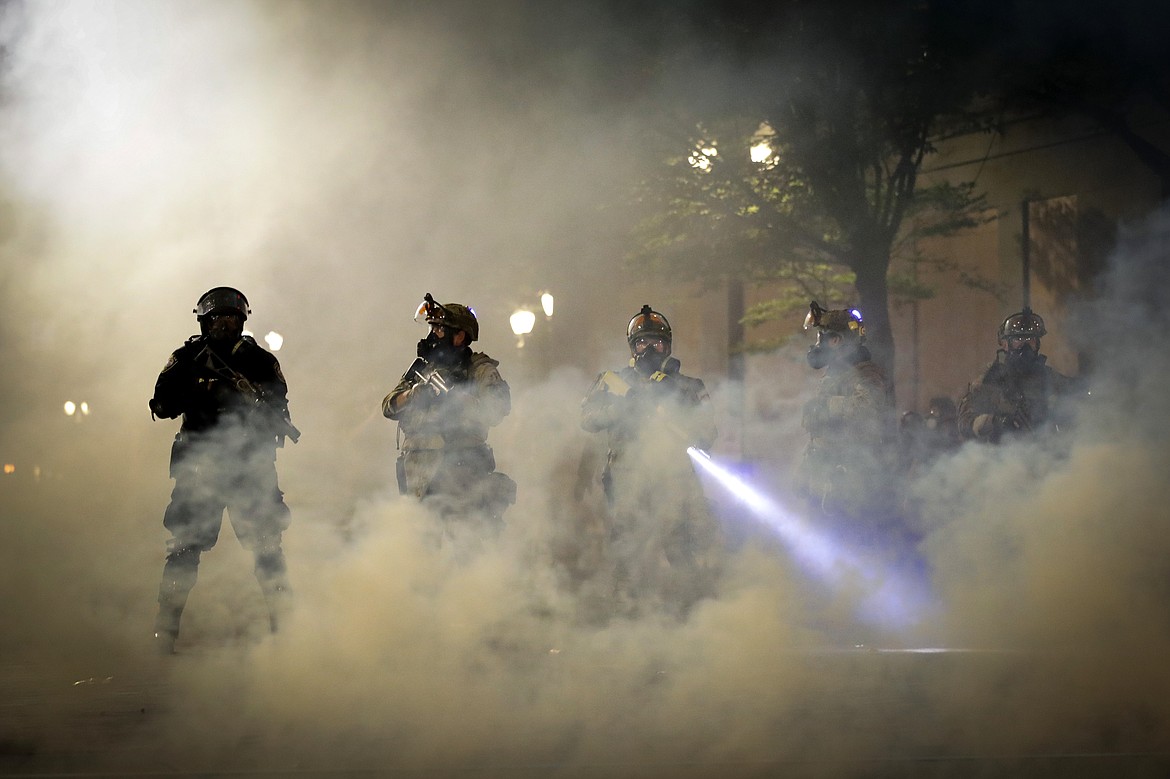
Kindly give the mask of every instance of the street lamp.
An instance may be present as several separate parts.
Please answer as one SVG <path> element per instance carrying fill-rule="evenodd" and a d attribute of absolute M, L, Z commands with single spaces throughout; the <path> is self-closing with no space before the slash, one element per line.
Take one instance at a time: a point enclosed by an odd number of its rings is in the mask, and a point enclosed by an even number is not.
<path fill-rule="evenodd" d="M 551 292 L 545 291 L 540 296 L 541 305 L 545 314 L 546 318 L 552 318 L 554 311 L 554 298 Z"/>
<path fill-rule="evenodd" d="M 510 316 L 509 320 L 512 331 L 517 337 L 517 344 L 519 348 L 523 348 L 525 336 L 531 333 L 535 324 L 536 316 L 532 311 L 525 309 L 518 309 Z"/>

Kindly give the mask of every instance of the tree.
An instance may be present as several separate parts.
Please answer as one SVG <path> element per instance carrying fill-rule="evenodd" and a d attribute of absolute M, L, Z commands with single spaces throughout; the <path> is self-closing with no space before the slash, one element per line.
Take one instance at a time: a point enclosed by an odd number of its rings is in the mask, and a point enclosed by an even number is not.
<path fill-rule="evenodd" d="M 955 27 L 939 4 L 914 0 L 791 2 L 769 5 L 766 14 L 755 3 L 723 4 L 717 16 L 703 18 L 708 45 L 700 50 L 702 65 L 691 64 L 691 74 L 718 62 L 727 76 L 696 98 L 683 96 L 671 131 L 662 140 L 676 151 L 639 191 L 648 214 L 640 227 L 639 257 L 664 262 L 675 270 L 703 279 L 786 280 L 796 294 L 825 294 L 829 304 L 850 281 L 864 317 L 874 358 L 891 374 L 895 354 L 889 315 L 891 257 L 911 214 L 934 211 L 934 219 L 915 219 L 925 229 L 943 232 L 974 224 L 980 201 L 970 186 L 941 185 L 928 195 L 918 189 L 918 171 L 939 135 L 982 128 L 985 114 L 972 108 L 977 86 L 962 65 L 964 55 L 980 36 Z M 747 149 L 765 145 L 770 151 L 751 160 Z"/>

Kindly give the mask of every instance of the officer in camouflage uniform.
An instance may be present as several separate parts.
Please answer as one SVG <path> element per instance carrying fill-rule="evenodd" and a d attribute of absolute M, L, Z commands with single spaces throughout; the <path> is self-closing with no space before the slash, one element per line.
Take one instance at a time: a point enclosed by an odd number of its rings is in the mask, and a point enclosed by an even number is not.
<path fill-rule="evenodd" d="M 896 452 L 892 446 L 893 411 L 890 389 L 882 370 L 871 358 L 865 343 L 865 329 L 859 312 L 850 309 L 826 310 L 813 301 L 803 326 L 817 332 L 817 341 L 806 353 L 810 368 L 826 371 L 815 396 L 805 406 L 801 424 L 810 437 L 801 466 L 800 485 L 815 510 L 824 515 L 858 523 L 861 530 L 875 530 L 892 515 L 896 504 L 893 473 L 896 469 Z"/>
<path fill-rule="evenodd" d="M 613 513 L 608 545 L 615 595 L 620 600 L 630 599 L 632 607 L 645 598 L 659 598 L 664 605 L 682 616 L 696 600 L 713 593 L 722 542 L 717 524 L 710 512 L 686 448 L 708 449 L 717 437 L 713 409 L 703 381 L 680 373 L 680 362 L 672 356 L 672 331 L 665 317 L 646 305 L 628 322 L 627 339 L 631 354 L 630 365 L 618 372 L 602 372 L 582 402 L 582 427 L 589 432 L 607 434 L 608 452 L 602 479 Z"/>
<path fill-rule="evenodd" d="M 969 386 L 959 405 L 958 429 L 964 438 L 994 443 L 1001 441 L 1004 437 L 1033 431 L 1058 429 L 1067 422 L 1061 400 L 1070 394 L 1074 381 L 1047 366 L 1045 356 L 1040 353 L 1040 339 L 1047 333 L 1043 320 L 1029 308 L 1005 318 L 998 331 L 999 347 L 995 361 L 987 369 L 981 378 Z"/>
<path fill-rule="evenodd" d="M 279 612 L 289 591 L 281 539 L 291 517 L 278 485 L 275 465 L 276 451 L 288 436 L 295 442 L 299 434 L 288 419 L 287 386 L 276 358 L 241 331 L 250 311 L 246 297 L 234 288 L 217 287 L 202 295 L 194 310 L 202 331 L 173 353 L 159 376 L 149 406 L 153 416 L 170 419 L 182 415 L 182 424 L 172 447 L 170 473 L 176 483 L 162 523 L 172 534 L 161 581 L 155 638 L 162 653 L 172 653 L 189 592 L 195 583 L 201 554 L 217 543 L 225 508 L 241 544 L 254 554 L 256 575 L 268 605 L 271 629 L 275 632 Z"/>
<path fill-rule="evenodd" d="M 496 470 L 493 451 L 487 443 L 488 431 L 510 412 L 510 389 L 497 370 L 499 362 L 480 352 L 472 352 L 471 344 L 479 337 L 479 325 L 473 310 L 459 303 L 438 304 L 428 292 L 415 317 L 430 326 L 430 334 L 418 342 L 416 359 L 382 403 L 384 416 L 398 423 L 398 480 L 401 493 L 412 495 L 435 507 L 445 519 L 460 518 L 472 513 L 488 519 L 494 529 L 499 527 L 504 510 L 515 501 L 515 484 L 508 476 Z"/>

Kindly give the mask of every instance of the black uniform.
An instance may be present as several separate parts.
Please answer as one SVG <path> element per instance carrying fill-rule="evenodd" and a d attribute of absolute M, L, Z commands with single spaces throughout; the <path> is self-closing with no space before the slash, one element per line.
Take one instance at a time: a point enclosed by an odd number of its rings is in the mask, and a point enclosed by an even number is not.
<path fill-rule="evenodd" d="M 226 508 L 240 543 L 255 555 L 255 572 L 265 596 L 275 630 L 278 601 L 288 589 L 281 538 L 291 519 L 277 482 L 274 454 L 287 435 L 295 440 L 298 434 L 289 421 L 286 382 L 276 358 L 246 335 L 231 343 L 195 335 L 173 354 L 159 376 L 150 405 L 153 414 L 169 419 L 182 415 L 182 425 L 172 447 L 170 470 L 175 485 L 162 523 L 172 533 L 159 594 L 160 611 L 155 634 L 173 643 L 188 594 L 195 582 L 201 553 L 216 544 Z"/>

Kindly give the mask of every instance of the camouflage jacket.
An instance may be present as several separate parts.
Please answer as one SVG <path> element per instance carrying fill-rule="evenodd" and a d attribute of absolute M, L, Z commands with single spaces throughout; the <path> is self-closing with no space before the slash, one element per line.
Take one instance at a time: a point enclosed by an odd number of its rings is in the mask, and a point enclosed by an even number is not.
<path fill-rule="evenodd" d="M 996 359 L 978 380 L 972 383 L 959 403 L 958 422 L 960 433 L 965 438 L 996 442 L 1006 433 L 1019 432 L 1060 426 L 1064 421 L 1060 400 L 1070 394 L 1074 381 L 1048 366 L 1042 354 L 1035 365 L 1029 370 L 1013 370 L 1006 361 L 1006 353 L 1001 350 Z M 976 432 L 977 418 L 988 414 L 989 421 Z"/>
<path fill-rule="evenodd" d="M 581 426 L 588 432 L 607 433 L 610 465 L 619 465 L 628 457 L 640 452 L 639 459 L 645 462 L 680 462 L 689 469 L 689 460 L 685 455 L 686 447 L 693 446 L 706 450 L 713 444 L 717 434 L 713 408 L 703 380 L 680 374 L 678 360 L 670 359 L 665 370 L 648 377 L 629 366 L 618 372 L 606 372 L 600 375 L 583 400 Z"/>
<path fill-rule="evenodd" d="M 489 429 L 498 424 L 510 413 L 510 389 L 497 370 L 499 362 L 482 353 L 472 353 L 467 367 L 450 372 L 451 390 L 437 397 L 426 387 L 415 388 L 421 381 L 413 366 L 403 376 L 398 384 L 385 398 L 382 405 L 384 416 L 399 423 L 399 447 L 405 452 L 479 446 L 486 443 Z"/>
<path fill-rule="evenodd" d="M 868 359 L 857 363 L 833 364 L 828 367 L 815 396 L 805 404 L 801 425 L 810 436 L 810 449 L 817 450 L 852 449 L 879 445 L 890 440 L 893 426 L 893 411 L 888 384 L 880 367 Z"/>

